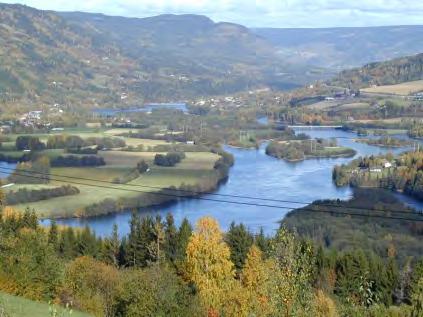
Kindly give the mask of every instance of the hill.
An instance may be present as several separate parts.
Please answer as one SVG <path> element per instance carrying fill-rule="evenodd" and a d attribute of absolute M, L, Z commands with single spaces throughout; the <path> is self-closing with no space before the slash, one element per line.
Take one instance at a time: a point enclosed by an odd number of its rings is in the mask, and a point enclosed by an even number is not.
<path fill-rule="evenodd" d="M 141 93 L 155 98 L 161 96 L 165 90 L 168 95 L 182 97 L 181 90 L 189 90 L 196 95 L 217 94 L 228 93 L 262 85 L 268 84 L 271 75 L 281 69 L 286 70 L 280 62 L 276 61 L 273 46 L 243 26 L 231 23 L 215 23 L 205 16 L 191 15 L 163 15 L 140 19 L 108 16 L 100 14 L 74 13 L 59 13 L 67 21 L 76 25 L 93 27 L 101 33 L 106 40 L 111 40 L 121 49 L 121 53 L 137 61 L 142 79 L 136 89 Z"/>
<path fill-rule="evenodd" d="M 118 77 L 114 76 L 125 62 L 124 58 L 119 55 L 119 50 L 110 43 L 99 44 L 96 40 L 98 33 L 95 29 L 83 28 L 70 24 L 54 13 L 36 10 L 25 6 L 0 4 L 0 91 L 1 101 L 6 102 L 22 100 L 22 103 L 70 103 L 74 102 L 85 103 L 101 103 L 108 99 L 117 100 L 117 93 L 122 87 Z M 110 57 L 114 61 L 104 61 L 105 56 Z"/>
<path fill-rule="evenodd" d="M 423 53 L 415 55 L 396 59 L 388 61 L 368 64 L 362 67 L 343 71 L 337 76 L 333 82 L 336 85 L 347 86 L 357 88 L 367 87 L 371 85 L 391 85 L 405 82 L 423 80 Z"/>
<path fill-rule="evenodd" d="M 264 38 L 277 47 L 279 56 L 292 63 L 304 63 L 317 66 L 338 69 L 357 67 L 368 63 L 386 60 L 423 52 L 423 44 L 420 39 L 423 32 L 423 26 L 384 26 L 382 27 L 361 27 L 306 29 L 292 29 L 262 28 L 254 29 L 255 33 Z"/>
<path fill-rule="evenodd" d="M 140 104 L 146 99 L 150 101 L 174 101 L 202 95 L 223 94 L 259 87 L 274 85 L 280 88 L 294 86 L 298 78 L 304 78 L 302 69 L 292 75 L 289 68 L 276 58 L 272 45 L 243 26 L 230 23 L 216 23 L 204 16 L 190 15 L 163 15 L 144 19 L 107 16 L 99 14 L 79 13 L 58 13 L 50 11 L 43 11 L 20 5 L 0 4 L 0 100 L 6 103 L 11 102 L 25 104 L 78 104 L 84 106 L 113 106 L 123 104 Z"/>
<path fill-rule="evenodd" d="M 403 264 L 409 257 L 419 258 L 423 250 L 420 242 L 423 232 L 421 223 L 402 220 L 392 221 L 391 219 L 375 218 L 367 218 L 369 211 L 375 216 L 386 215 L 392 217 L 419 217 L 409 208 L 404 206 L 392 193 L 383 190 L 367 188 L 363 189 L 354 189 L 354 197 L 348 201 L 331 200 L 317 201 L 307 207 L 294 210 L 287 214 L 282 223 L 291 228 L 295 228 L 301 236 L 314 240 L 318 244 L 341 251 L 345 251 L 360 248 L 373 252 L 382 257 L 387 257 L 388 247 L 395 248 L 398 261 Z M 324 210 L 334 211 L 334 213 L 318 212 Z M 350 216 L 349 212 L 359 216 Z"/>

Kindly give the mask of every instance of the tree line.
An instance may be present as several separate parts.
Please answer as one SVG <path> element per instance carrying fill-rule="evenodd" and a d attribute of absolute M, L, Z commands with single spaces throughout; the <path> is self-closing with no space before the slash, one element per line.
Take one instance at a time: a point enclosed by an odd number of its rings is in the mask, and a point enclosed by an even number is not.
<path fill-rule="evenodd" d="M 20 215 L 9 208 L 3 208 L 0 222 L 0 290 L 13 294 L 39 300 L 54 300 L 63 304 L 72 303 L 73 307 L 89 312 L 96 316 L 320 316 L 386 316 L 395 314 L 405 316 L 421 316 L 423 299 L 423 258 L 412 267 L 399 269 L 394 257 L 386 260 L 359 249 L 341 252 L 319 248 L 283 226 L 272 236 L 266 236 L 262 231 L 253 235 L 244 225 L 233 223 L 225 234 L 211 217 L 200 218 L 194 229 L 186 219 L 177 227 L 171 214 L 165 218 L 132 214 L 129 235 L 119 237 L 116 225 L 110 237 L 98 238 L 89 228 L 79 229 L 57 226 L 53 221 L 49 227 L 40 227 L 35 212 L 28 211 Z M 403 294 L 400 301 L 393 295 L 400 284 Z"/>

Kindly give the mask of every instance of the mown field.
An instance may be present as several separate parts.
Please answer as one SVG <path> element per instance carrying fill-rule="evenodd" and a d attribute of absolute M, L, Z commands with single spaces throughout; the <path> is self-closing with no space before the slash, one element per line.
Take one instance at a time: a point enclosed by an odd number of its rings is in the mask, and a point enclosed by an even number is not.
<path fill-rule="evenodd" d="M 50 181 L 48 185 L 40 185 L 18 184 L 5 188 L 5 192 L 16 191 L 23 188 L 30 190 L 35 190 L 58 187 L 69 184 L 78 188 L 81 193 L 74 195 L 69 195 L 51 198 L 34 202 L 12 205 L 15 209 L 22 211 L 29 207 L 35 210 L 40 217 L 63 217 L 83 215 L 86 208 L 100 203 L 106 200 L 123 201 L 129 199 L 138 199 L 139 208 L 151 204 L 151 196 L 164 199 L 163 195 L 156 194 L 162 189 L 172 186 L 177 188 L 184 185 L 197 186 L 209 189 L 216 185 L 216 173 L 214 169 L 215 162 L 219 159 L 219 155 L 208 152 L 187 152 L 184 159 L 173 167 L 165 167 L 154 165 L 154 157 L 159 152 L 126 151 L 119 149 L 103 151 L 98 151 L 97 156 L 103 157 L 106 165 L 95 167 L 53 167 L 50 171 Z M 83 138 L 95 136 L 110 136 L 124 133 L 126 129 L 113 129 L 109 131 L 71 131 Z M 144 148 L 162 144 L 171 144 L 161 140 L 152 140 L 129 138 L 124 138 L 127 146 L 143 145 Z M 133 172 L 140 161 L 145 161 L 149 166 L 149 171 L 130 179 L 122 184 L 118 183 L 117 179 L 124 179 Z M 67 155 L 63 149 L 49 149 L 39 152 L 51 159 L 61 155 Z M 18 158 L 23 152 L 6 150 L 2 153 L 14 153 Z M 45 142 L 49 135 L 38 135 L 38 137 Z M 13 150 L 13 143 L 8 146 Z M 13 134 L 12 139 L 17 138 Z M 165 151 L 158 154 L 166 154 Z"/>
<path fill-rule="evenodd" d="M 368 109 L 370 106 L 368 103 L 364 102 L 347 102 L 340 100 L 327 101 L 325 100 L 326 101 L 321 101 L 313 104 L 307 105 L 306 108 L 319 111 L 330 111 L 328 110 L 337 111 L 358 110 L 364 109 Z"/>
<path fill-rule="evenodd" d="M 43 317 L 52 316 L 50 310 L 49 312 L 50 307 L 48 303 L 44 303 L 32 301 L 21 297 L 14 296 L 4 293 L 0 293 L 0 304 L 5 311 L 7 317 Z M 51 308 L 57 308 L 58 316 L 65 317 L 88 317 L 93 316 L 79 311 L 72 310 L 72 313 L 67 312 L 62 308 L 56 305 L 55 306 L 51 306 Z"/>
<path fill-rule="evenodd" d="M 366 88 L 361 90 L 361 91 L 369 93 L 392 94 L 403 95 L 408 95 L 422 91 L 423 91 L 423 80 L 419 80 L 417 81 L 412 81 L 394 85 L 388 85 L 372 87 Z"/>

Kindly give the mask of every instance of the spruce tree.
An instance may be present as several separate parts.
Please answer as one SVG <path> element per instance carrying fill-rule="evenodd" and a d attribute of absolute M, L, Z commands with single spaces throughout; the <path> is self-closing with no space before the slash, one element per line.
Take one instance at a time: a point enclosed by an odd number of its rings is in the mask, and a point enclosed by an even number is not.
<path fill-rule="evenodd" d="M 117 224 L 114 224 L 113 227 L 112 235 L 104 240 L 103 244 L 102 245 L 102 255 L 103 261 L 107 263 L 116 267 L 120 266 L 119 265 L 120 243 L 118 233 L 118 229 Z"/>
<path fill-rule="evenodd" d="M 189 240 L 193 233 L 193 229 L 191 225 L 188 220 L 184 218 L 180 226 L 177 238 L 177 249 L 175 259 L 178 261 L 182 261 L 185 259 L 186 255 L 186 250 Z"/>
<path fill-rule="evenodd" d="M 173 263 L 175 262 L 177 254 L 178 238 L 178 231 L 175 225 L 173 216 L 169 213 L 166 217 L 165 230 L 165 236 L 164 249 L 165 255 L 167 260 Z"/>
<path fill-rule="evenodd" d="M 264 229 L 261 227 L 259 232 L 260 233 L 255 236 L 255 243 L 266 257 L 268 254 L 270 250 L 270 239 L 267 238 L 264 233 Z"/>
<path fill-rule="evenodd" d="M 251 247 L 253 243 L 253 237 L 251 233 L 247 230 L 243 224 L 236 225 L 232 222 L 228 231 L 225 237 L 226 242 L 230 248 L 231 252 L 231 260 L 234 264 L 238 272 L 243 268 L 247 254 Z"/>
<path fill-rule="evenodd" d="M 126 244 L 125 253 L 125 261 L 128 266 L 137 266 L 138 262 L 138 248 L 139 250 L 138 244 L 140 232 L 140 220 L 138 216 L 135 211 L 133 211 L 131 216 L 130 225 L 130 231 L 128 236 L 128 240 Z"/>
<path fill-rule="evenodd" d="M 76 239 L 75 234 L 73 228 L 69 227 L 63 231 L 60 238 L 59 249 L 60 253 L 64 258 L 71 259 L 77 256 Z"/>
<path fill-rule="evenodd" d="M 59 237 L 58 228 L 55 220 L 52 220 L 48 234 L 48 242 L 53 248 L 56 252 L 58 251 L 58 247 Z"/>

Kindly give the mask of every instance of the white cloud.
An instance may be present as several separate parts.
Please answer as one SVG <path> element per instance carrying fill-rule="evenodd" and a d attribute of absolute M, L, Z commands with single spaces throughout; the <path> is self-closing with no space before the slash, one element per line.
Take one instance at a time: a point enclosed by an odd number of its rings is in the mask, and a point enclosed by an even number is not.
<path fill-rule="evenodd" d="M 284 27 L 318 27 L 341 26 L 357 26 L 423 24 L 423 1 L 407 0 L 357 0 L 353 1 L 337 0 L 72 0 L 14 0 L 20 3 L 38 8 L 65 11 L 77 11 L 98 12 L 113 15 L 119 15 L 137 17 L 142 17 L 166 13 L 180 14 L 185 13 L 201 14 L 206 15 L 217 21 L 228 21 L 253 26 Z"/>

